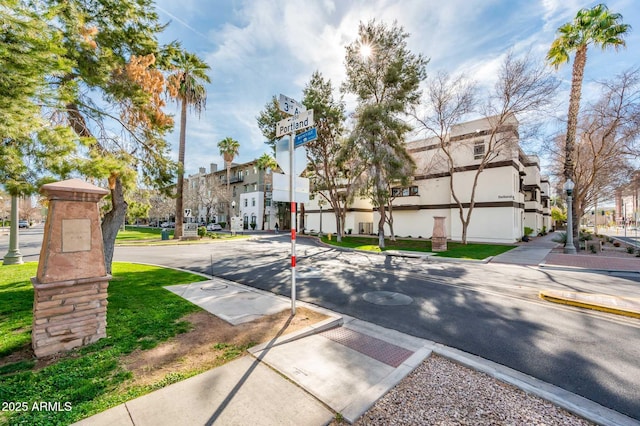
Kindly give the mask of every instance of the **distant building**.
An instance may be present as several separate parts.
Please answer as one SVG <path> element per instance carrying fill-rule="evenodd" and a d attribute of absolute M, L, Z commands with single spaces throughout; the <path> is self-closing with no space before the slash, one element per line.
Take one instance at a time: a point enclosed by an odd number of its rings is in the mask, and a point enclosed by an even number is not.
<path fill-rule="evenodd" d="M 632 174 L 629 183 L 616 189 L 615 194 L 615 220 L 617 226 L 628 226 L 633 225 L 637 227 L 640 214 L 640 171 L 636 171 Z"/>
<path fill-rule="evenodd" d="M 230 215 L 236 215 L 242 217 L 245 229 L 251 229 L 254 223 L 256 229 L 263 229 L 263 221 L 265 230 L 273 229 L 278 219 L 278 211 L 271 204 L 271 170 L 259 170 L 255 160 L 240 164 L 232 163 L 230 170 L 229 187 L 229 194 L 227 194 L 227 171 L 224 165 L 219 171 L 215 164 L 211 164 L 208 172 L 204 167 L 200 168 L 198 173 L 189 175 L 186 186 L 187 190 L 185 196 L 185 208 L 191 208 L 194 216 L 198 222 L 211 223 L 230 222 Z"/>
<path fill-rule="evenodd" d="M 487 118 L 454 125 L 448 141 L 456 146 L 450 150 L 454 156 L 455 171 L 452 177 L 437 139 L 431 138 L 407 142 L 407 149 L 416 162 L 417 168 L 412 183 L 404 187 L 392 187 L 393 201 L 394 234 L 401 237 L 417 237 L 430 238 L 433 228 L 434 216 L 444 216 L 447 229 L 447 237 L 452 240 L 462 240 L 462 229 L 458 206 L 453 196 L 452 186 L 465 211 L 470 205 L 473 180 L 480 166 L 480 159 L 487 148 L 491 128 Z M 518 123 L 514 118 L 501 131 L 501 137 L 509 138 L 510 142 L 487 164 L 479 175 L 474 198 L 474 207 L 467 233 L 467 241 L 513 243 L 522 238 L 525 226 L 533 229 L 533 236 L 551 228 L 550 205 L 550 187 L 548 179 L 540 175 L 540 163 L 537 156 L 526 155 L 519 146 Z M 368 201 L 360 199 L 355 202 L 348 211 L 345 230 L 352 229 L 352 233 L 377 234 L 378 213 Z M 306 229 L 319 231 L 320 227 L 319 208 L 316 197 L 306 207 Z M 323 210 L 323 233 L 336 232 L 335 221 L 332 210 Z M 389 233 L 389 227 L 385 224 L 385 235 Z"/>

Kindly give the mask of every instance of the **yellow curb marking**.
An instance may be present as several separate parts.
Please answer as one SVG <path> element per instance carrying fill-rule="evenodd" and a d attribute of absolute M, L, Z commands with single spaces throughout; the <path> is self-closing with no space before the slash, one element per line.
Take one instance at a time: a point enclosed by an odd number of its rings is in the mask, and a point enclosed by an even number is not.
<path fill-rule="evenodd" d="M 550 296 L 545 294 L 541 291 L 539 293 L 539 297 L 544 300 L 551 302 L 589 309 L 630 317 L 636 318 L 640 318 L 640 312 L 629 311 L 617 308 L 614 308 L 602 305 L 593 304 L 585 302 L 581 302 L 574 300 Z"/>

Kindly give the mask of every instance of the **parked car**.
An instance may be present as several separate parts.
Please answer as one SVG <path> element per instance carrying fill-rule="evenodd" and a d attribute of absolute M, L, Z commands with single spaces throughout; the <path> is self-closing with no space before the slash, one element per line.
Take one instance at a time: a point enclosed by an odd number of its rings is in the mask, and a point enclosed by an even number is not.
<path fill-rule="evenodd" d="M 206 226 L 207 231 L 221 231 L 222 229 L 221 225 L 220 225 L 217 223 L 211 223 Z"/>
<path fill-rule="evenodd" d="M 175 228 L 175 222 L 163 222 L 161 225 L 162 228 Z"/>
<path fill-rule="evenodd" d="M 19 220 L 18 226 L 20 227 L 18 228 L 29 228 L 30 226 L 28 221 L 26 220 Z"/>

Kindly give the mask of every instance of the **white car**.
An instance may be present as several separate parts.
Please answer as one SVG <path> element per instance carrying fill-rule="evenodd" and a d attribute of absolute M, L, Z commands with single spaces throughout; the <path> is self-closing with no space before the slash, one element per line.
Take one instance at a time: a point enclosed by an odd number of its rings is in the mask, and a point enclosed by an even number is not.
<path fill-rule="evenodd" d="M 222 229 L 222 228 L 219 224 L 215 223 L 211 223 L 206 226 L 207 231 L 221 231 Z"/>

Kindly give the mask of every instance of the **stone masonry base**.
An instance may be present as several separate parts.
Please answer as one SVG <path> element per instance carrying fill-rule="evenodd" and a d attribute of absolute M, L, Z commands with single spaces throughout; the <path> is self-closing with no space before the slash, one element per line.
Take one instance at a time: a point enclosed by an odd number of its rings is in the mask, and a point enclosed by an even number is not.
<path fill-rule="evenodd" d="M 106 336 L 107 292 L 110 276 L 95 278 L 73 280 L 49 283 L 39 283 L 36 277 L 31 280 L 34 286 L 34 306 L 32 344 L 36 357 L 44 357 L 58 352 L 93 343 Z"/>

